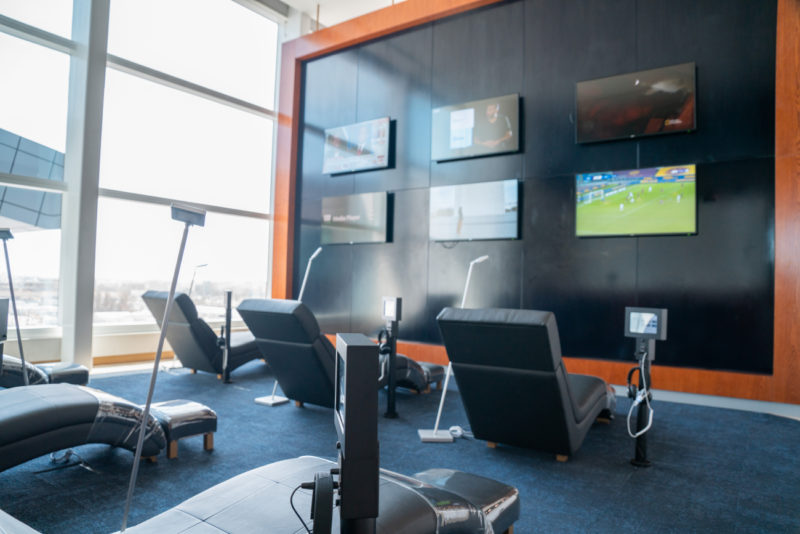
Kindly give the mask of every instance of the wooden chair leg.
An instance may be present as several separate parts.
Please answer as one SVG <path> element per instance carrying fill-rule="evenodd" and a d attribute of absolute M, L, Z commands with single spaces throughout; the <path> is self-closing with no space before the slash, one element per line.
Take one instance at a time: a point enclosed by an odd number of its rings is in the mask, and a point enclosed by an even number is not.
<path fill-rule="evenodd" d="M 512 525 L 502 534 L 513 534 L 514 530 L 514 526 Z"/>
<path fill-rule="evenodd" d="M 497 443 L 496 442 L 488 441 L 486 446 L 493 449 L 497 447 Z"/>
<path fill-rule="evenodd" d="M 218 380 L 222 379 L 222 374 L 217 374 L 216 377 Z"/>
<path fill-rule="evenodd" d="M 439 391 L 442 389 L 443 385 L 443 381 L 441 380 L 437 382 L 436 383 L 435 389 L 438 391 Z"/>
<path fill-rule="evenodd" d="M 303 402 L 299 401 L 295 401 L 296 408 L 297 407 L 303 407 Z"/>
<path fill-rule="evenodd" d="M 197 374 L 197 370 L 195 369 L 191 369 L 191 373 L 193 374 Z"/>
<path fill-rule="evenodd" d="M 169 459 L 173 459 L 177 458 L 178 454 L 178 444 L 177 440 L 174 440 L 169 442 L 167 450 L 167 458 Z"/>
<path fill-rule="evenodd" d="M 142 457 L 142 459 L 147 461 L 149 463 L 157 463 L 157 459 L 158 460 L 156 456 L 149 456 L 147 457 Z"/>
<path fill-rule="evenodd" d="M 569 457 L 566 455 L 557 454 L 556 456 L 556 460 L 559 462 L 567 462 Z"/>
<path fill-rule="evenodd" d="M 610 424 L 611 422 L 612 421 L 608 418 L 604 417 L 598 417 L 596 420 L 597 422 L 605 424 Z"/>
<path fill-rule="evenodd" d="M 211 451 L 214 449 L 214 437 L 213 433 L 206 433 L 203 438 L 204 442 L 204 450 Z"/>

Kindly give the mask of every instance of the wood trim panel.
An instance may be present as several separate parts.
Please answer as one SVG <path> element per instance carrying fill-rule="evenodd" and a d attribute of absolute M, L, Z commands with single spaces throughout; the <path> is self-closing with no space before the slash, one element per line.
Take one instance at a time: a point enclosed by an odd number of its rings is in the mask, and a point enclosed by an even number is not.
<path fill-rule="evenodd" d="M 93 357 L 93 366 L 132 363 L 140 363 L 155 360 L 155 353 L 138 353 L 134 354 L 115 355 L 103 356 Z M 170 360 L 174 358 L 174 353 L 170 351 L 162 351 L 162 360 Z"/>
<path fill-rule="evenodd" d="M 800 404 L 800 309 L 800 0 L 778 0 L 776 63 L 775 178 L 775 301 L 774 336 L 774 374 L 766 375 L 654 366 L 652 373 L 654 386 L 659 389 Z M 298 145 L 301 75 L 303 61 L 434 20 L 494 3 L 499 0 L 409 0 L 284 44 L 282 51 L 274 210 L 272 294 L 276 298 L 290 298 L 294 235 L 293 230 Z M 564 358 L 569 372 L 595 374 L 616 385 L 624 382 L 627 371 L 634 363 L 573 358 Z M 444 348 L 436 345 L 400 342 L 399 351 L 415 359 L 440 363 L 448 362 Z"/>

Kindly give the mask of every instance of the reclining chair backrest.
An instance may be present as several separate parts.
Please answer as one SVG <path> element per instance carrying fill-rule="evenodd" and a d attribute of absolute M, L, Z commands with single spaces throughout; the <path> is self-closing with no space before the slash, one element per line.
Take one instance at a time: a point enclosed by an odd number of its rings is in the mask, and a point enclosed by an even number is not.
<path fill-rule="evenodd" d="M 274 373 L 285 395 L 293 400 L 332 408 L 334 399 L 334 364 L 335 350 L 329 340 L 321 334 L 319 326 L 312 312 L 302 302 L 289 300 L 259 299 L 246 299 L 238 306 L 237 310 L 255 338 L 259 349 Z"/>
<path fill-rule="evenodd" d="M 556 320 L 553 313 L 533 310 L 444 308 L 437 317 L 439 326 L 470 424 L 476 438 L 491 441 L 558 452 L 571 449 L 568 425 L 575 421 L 562 359 Z"/>
<path fill-rule="evenodd" d="M 218 374 L 222 372 L 222 352 L 217 343 L 217 336 L 208 324 L 198 316 L 197 310 L 190 297 L 183 293 L 176 293 L 174 303 L 172 307 L 166 336 L 174 352 L 184 367 Z M 168 292 L 160 291 L 147 291 L 142 297 L 161 328 L 167 303 Z"/>

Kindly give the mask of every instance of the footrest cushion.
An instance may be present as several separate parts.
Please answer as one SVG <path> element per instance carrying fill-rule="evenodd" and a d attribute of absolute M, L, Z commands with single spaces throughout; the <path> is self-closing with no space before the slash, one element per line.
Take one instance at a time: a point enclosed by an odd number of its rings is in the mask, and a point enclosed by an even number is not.
<path fill-rule="evenodd" d="M 89 381 L 89 370 L 85 366 L 73 363 L 58 363 L 56 364 L 42 364 L 38 366 L 47 374 L 49 383 L 66 383 L 85 386 Z"/>
<path fill-rule="evenodd" d="M 151 412 L 159 421 L 165 433 L 168 442 L 175 441 L 184 437 L 215 432 L 217 428 L 217 416 L 214 410 L 200 403 L 193 401 L 180 399 L 151 404 Z"/>
<path fill-rule="evenodd" d="M 437 364 L 426 362 L 418 362 L 423 369 L 425 374 L 427 383 L 440 382 L 444 380 L 445 370 L 443 366 Z"/>

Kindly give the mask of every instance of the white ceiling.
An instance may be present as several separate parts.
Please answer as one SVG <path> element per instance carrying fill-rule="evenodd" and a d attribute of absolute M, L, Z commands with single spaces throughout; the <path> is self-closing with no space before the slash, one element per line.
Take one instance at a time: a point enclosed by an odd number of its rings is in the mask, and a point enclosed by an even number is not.
<path fill-rule="evenodd" d="M 394 3 L 398 3 L 403 0 L 367 0 L 282 0 L 287 4 L 296 9 L 305 12 L 310 17 L 315 20 L 317 15 L 317 5 L 319 5 L 319 21 L 322 26 L 330 26 L 391 5 Z"/>

